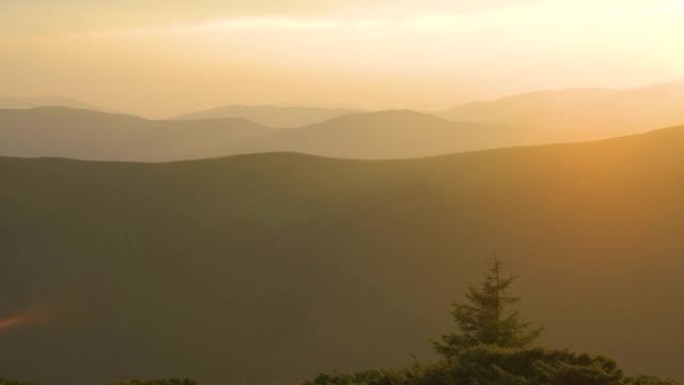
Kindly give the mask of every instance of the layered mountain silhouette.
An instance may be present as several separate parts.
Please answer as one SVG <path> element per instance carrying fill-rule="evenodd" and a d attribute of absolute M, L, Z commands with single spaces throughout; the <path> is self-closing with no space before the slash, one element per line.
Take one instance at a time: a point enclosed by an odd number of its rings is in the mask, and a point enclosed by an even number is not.
<path fill-rule="evenodd" d="M 286 151 L 345 158 L 387 159 L 396 158 L 408 158 L 509 146 L 529 143 L 521 132 L 517 132 L 515 128 L 474 123 L 453 122 L 430 115 L 408 110 L 392 110 L 366 113 L 349 114 L 321 123 L 300 128 L 275 132 L 249 144 L 248 152 Z"/>
<path fill-rule="evenodd" d="M 507 97 L 491 101 L 473 102 L 442 112 L 439 116 L 458 121 L 470 121 L 491 124 L 504 124 L 522 127 L 536 128 L 544 132 L 545 140 L 556 142 L 598 139 L 641 132 L 658 127 L 665 127 L 684 123 L 684 80 L 623 90 L 591 89 L 573 89 L 550 91 L 543 91 Z"/>
<path fill-rule="evenodd" d="M 43 107 L 29 110 L 0 110 L 0 154 L 10 156 L 33 157 L 63 157 L 81 159 L 100 160 L 160 161 L 214 157 L 238 152 L 243 141 L 267 134 L 271 129 L 243 119 L 225 119 L 194 121 L 153 121 L 133 116 L 104 113 L 60 107 Z"/>
<path fill-rule="evenodd" d="M 0 155 L 27 157 L 64 157 L 89 160 L 114 160 L 162 162 L 264 152 L 294 152 L 333 157 L 371 159 L 393 159 L 430 156 L 458 152 L 508 147 L 602 139 L 646 131 L 650 129 L 684 123 L 684 81 L 680 81 L 625 90 L 589 89 L 574 89 L 538 92 L 508 97 L 492 101 L 471 103 L 443 112 L 439 116 L 407 110 L 360 112 L 344 108 L 249 106 L 231 106 L 188 115 L 176 120 L 151 120 L 125 115 L 59 107 L 0 110 Z"/>
<path fill-rule="evenodd" d="M 85 109 L 102 112 L 115 113 L 116 111 L 106 108 L 82 102 L 76 99 L 60 97 L 20 97 L 0 96 L 0 109 L 29 109 L 48 106 L 59 107 L 66 107 L 78 109 Z"/>
<path fill-rule="evenodd" d="M 563 108 L 568 106 L 593 100 L 617 92 L 609 89 L 564 89 L 562 90 L 545 90 L 509 96 L 489 101 L 480 101 L 472 102 L 444 111 L 438 114 L 446 118 L 457 120 L 485 122 L 490 121 L 505 121 L 518 120 L 524 117 L 559 108 Z"/>
<path fill-rule="evenodd" d="M 50 384 L 103 383 L 114 378 L 189 376 L 206 385 L 230 383 L 293 384 L 323 371 L 395 366 L 430 357 L 430 340 L 450 329 L 450 301 L 461 298 L 466 286 L 478 282 L 494 247 L 510 272 L 519 277 L 514 294 L 523 297 L 520 307 L 526 319 L 546 327 L 543 344 L 612 355 L 629 371 L 684 377 L 680 357 L 684 336 L 678 333 L 684 314 L 676 308 L 684 293 L 684 246 L 680 230 L 684 224 L 684 126 L 599 142 L 484 151 L 411 160 L 374 161 L 332 159 L 285 153 L 262 154 L 162 164 L 90 162 L 56 159 L 0 158 L 0 229 L 4 235 L 0 247 L 0 318 L 24 313 L 23 323 L 0 333 L 0 371 L 4 376 L 39 380 Z"/>
<path fill-rule="evenodd" d="M 206 119 L 229 118 L 241 118 L 253 121 L 268 126 L 278 128 L 285 128 L 298 127 L 322 122 L 346 114 L 360 112 L 359 110 L 348 108 L 334 108 L 291 106 L 251 105 L 232 105 L 192 113 L 179 116 L 175 120 L 191 120 Z"/>
<path fill-rule="evenodd" d="M 0 110 L 0 154 L 8 156 L 35 157 L 63 157 L 92 160 L 169 161 L 261 152 L 293 151 L 318 155 L 355 158 L 406 158 L 529 143 L 521 133 L 506 127 L 467 123 L 456 123 L 429 115 L 410 111 L 391 111 L 345 115 L 319 124 L 293 129 L 271 129 L 243 119 L 223 119 L 188 121 L 153 121 L 126 115 L 118 115 L 55 107 L 46 107 L 30 110 Z"/>

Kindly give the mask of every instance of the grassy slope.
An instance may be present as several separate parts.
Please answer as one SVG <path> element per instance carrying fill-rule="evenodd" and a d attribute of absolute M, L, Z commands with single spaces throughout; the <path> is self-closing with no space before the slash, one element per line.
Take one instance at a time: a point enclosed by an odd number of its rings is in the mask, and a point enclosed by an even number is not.
<path fill-rule="evenodd" d="M 53 384 L 100 383 L 116 377 L 191 376 L 206 384 L 233 383 L 265 384 L 292 383 L 324 370 L 398 365 L 410 361 L 409 352 L 428 358 L 429 340 L 449 329 L 448 305 L 470 283 L 477 282 L 492 248 L 497 248 L 510 270 L 521 278 L 516 288 L 525 317 L 547 327 L 545 342 L 551 345 L 611 354 L 632 370 L 684 377 L 678 355 L 684 343 L 684 313 L 676 309 L 682 297 L 684 205 L 684 126 L 638 136 L 593 143 L 508 149 L 402 161 L 366 161 L 338 160 L 282 153 L 165 164 L 99 163 L 51 159 L 0 159 L 4 188 L 0 190 L 1 272 L 0 315 L 13 313 L 30 305 L 43 311 L 42 323 L 0 334 L 0 372 L 7 376 L 39 379 Z"/>

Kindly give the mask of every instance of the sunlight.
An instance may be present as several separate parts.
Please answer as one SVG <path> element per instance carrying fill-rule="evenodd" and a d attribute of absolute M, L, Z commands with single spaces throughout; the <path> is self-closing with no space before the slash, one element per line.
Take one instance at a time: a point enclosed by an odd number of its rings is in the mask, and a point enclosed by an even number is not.
<path fill-rule="evenodd" d="M 322 30 L 331 29 L 340 26 L 338 22 L 330 20 L 313 20 L 289 18 L 245 18 L 241 19 L 228 19 L 207 22 L 190 29 L 190 31 L 194 30 L 198 32 L 226 32 L 240 30 Z"/>

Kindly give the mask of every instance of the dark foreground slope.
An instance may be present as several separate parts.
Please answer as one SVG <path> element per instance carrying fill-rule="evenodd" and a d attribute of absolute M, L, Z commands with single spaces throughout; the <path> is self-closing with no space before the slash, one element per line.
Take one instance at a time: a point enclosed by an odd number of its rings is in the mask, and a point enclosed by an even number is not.
<path fill-rule="evenodd" d="M 189 376 L 205 384 L 291 384 L 325 371 L 405 364 L 413 353 L 427 359 L 430 339 L 445 333 L 450 325 L 448 307 L 468 283 L 476 282 L 494 247 L 521 281 L 516 285 L 525 317 L 547 327 L 544 344 L 612 355 L 630 370 L 684 377 L 680 354 L 684 345 L 682 301 L 684 270 L 684 127 L 632 137 L 593 143 L 500 150 L 405 161 L 346 161 L 290 154 L 267 154 L 168 164 L 92 163 L 53 159 L 0 159 L 0 230 L 3 235 L 0 245 L 0 316 L 19 316 L 19 323 L 0 332 L 0 372 L 4 376 L 39 380 L 57 385 L 99 383 L 115 378 Z"/>

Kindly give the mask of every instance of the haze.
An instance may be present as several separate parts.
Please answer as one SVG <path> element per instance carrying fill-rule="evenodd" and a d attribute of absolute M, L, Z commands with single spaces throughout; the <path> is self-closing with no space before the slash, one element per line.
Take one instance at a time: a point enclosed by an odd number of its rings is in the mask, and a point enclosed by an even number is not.
<path fill-rule="evenodd" d="M 198 0 L 194 2 L 146 0 L 101 3 L 82 0 L 2 0 L 0 6 L 0 89 L 5 96 L 65 96 L 149 117 L 164 118 L 200 109 L 231 104 L 307 104 L 383 108 L 443 109 L 466 101 L 540 89 L 575 87 L 627 87 L 684 78 L 684 53 L 679 45 L 684 32 L 684 3 L 673 0 L 563 0 L 420 1 L 259 1 L 253 2 Z"/>

